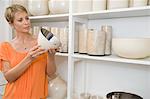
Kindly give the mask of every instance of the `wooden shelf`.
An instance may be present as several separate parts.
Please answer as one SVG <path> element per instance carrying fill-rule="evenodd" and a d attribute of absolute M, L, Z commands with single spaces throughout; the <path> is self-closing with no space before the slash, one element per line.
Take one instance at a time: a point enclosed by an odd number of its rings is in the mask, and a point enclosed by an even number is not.
<path fill-rule="evenodd" d="M 128 63 L 135 64 L 146 65 L 150 65 L 150 58 L 142 59 L 128 59 L 119 57 L 115 55 L 107 56 L 91 56 L 84 54 L 86 55 L 82 54 L 74 54 L 73 57 L 79 59 L 92 60 L 107 61 L 115 62 Z"/>
<path fill-rule="evenodd" d="M 28 17 L 31 19 L 31 22 L 55 22 L 68 21 L 69 19 L 69 14 L 58 14 L 56 15 L 51 15 L 37 16 L 32 16 Z"/>
<path fill-rule="evenodd" d="M 143 6 L 145 7 L 141 7 L 135 8 L 137 7 L 133 8 L 135 7 L 131 8 L 126 8 L 118 9 L 106 10 L 94 12 L 90 12 L 78 13 L 74 13 L 73 16 L 76 17 L 82 18 L 90 20 L 100 19 L 115 18 L 131 17 L 135 17 L 138 16 L 136 17 L 145 16 L 150 16 L 150 6 Z"/>

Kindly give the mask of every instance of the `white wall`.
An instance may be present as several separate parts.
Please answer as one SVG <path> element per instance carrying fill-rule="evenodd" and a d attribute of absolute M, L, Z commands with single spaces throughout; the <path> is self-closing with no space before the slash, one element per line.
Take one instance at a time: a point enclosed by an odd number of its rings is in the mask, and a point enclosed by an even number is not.
<path fill-rule="evenodd" d="M 0 13 L 0 17 L 1 15 L 0 20 L 0 42 L 6 40 L 10 40 L 11 37 L 10 37 L 9 33 L 11 33 L 10 30 L 10 28 L 4 17 L 5 8 L 8 6 L 10 1 L 8 0 L 0 0 L 0 10 L 1 8 Z"/>

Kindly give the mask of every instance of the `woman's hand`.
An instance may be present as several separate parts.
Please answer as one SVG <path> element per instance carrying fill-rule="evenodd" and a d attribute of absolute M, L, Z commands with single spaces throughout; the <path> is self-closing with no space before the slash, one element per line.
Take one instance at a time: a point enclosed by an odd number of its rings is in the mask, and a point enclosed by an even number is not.
<path fill-rule="evenodd" d="M 30 59 L 35 59 L 36 58 L 42 54 L 45 54 L 43 53 L 47 52 L 47 50 L 42 48 L 38 45 L 35 46 L 29 50 L 27 57 L 32 58 Z"/>
<path fill-rule="evenodd" d="M 48 49 L 48 51 L 49 55 L 53 55 L 51 56 L 55 55 L 55 54 L 57 50 L 58 49 Z"/>

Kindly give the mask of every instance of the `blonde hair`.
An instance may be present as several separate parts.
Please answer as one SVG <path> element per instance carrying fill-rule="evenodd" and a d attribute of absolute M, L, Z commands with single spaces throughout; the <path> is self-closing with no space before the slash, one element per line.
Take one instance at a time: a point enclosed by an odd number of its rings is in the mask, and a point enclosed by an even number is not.
<path fill-rule="evenodd" d="M 5 19 L 6 17 L 7 22 L 12 23 L 13 23 L 14 19 L 15 13 L 19 11 L 21 12 L 25 12 L 28 13 L 26 9 L 26 8 L 21 5 L 15 4 L 12 5 L 6 8 L 5 15 Z"/>

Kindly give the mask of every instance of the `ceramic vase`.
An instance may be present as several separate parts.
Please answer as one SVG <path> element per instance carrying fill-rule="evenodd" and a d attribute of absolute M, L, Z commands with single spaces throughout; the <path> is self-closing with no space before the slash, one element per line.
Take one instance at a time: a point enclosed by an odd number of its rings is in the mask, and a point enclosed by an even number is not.
<path fill-rule="evenodd" d="M 69 11 L 69 0 L 49 0 L 48 3 L 49 8 L 50 12 L 50 14 L 62 14 L 70 12 Z"/>
<path fill-rule="evenodd" d="M 61 46 L 59 51 L 62 52 L 68 52 L 68 27 L 64 27 L 66 28 L 60 28 L 60 39 L 59 37 L 61 44 Z"/>
<path fill-rule="evenodd" d="M 84 24 L 80 26 L 79 29 L 79 53 L 81 53 L 86 54 L 87 52 L 87 33 L 88 29 L 86 24 Z"/>
<path fill-rule="evenodd" d="M 48 0 L 29 0 L 28 3 L 28 7 L 31 14 L 31 15 L 36 16 L 41 15 L 45 15 L 49 14 L 48 4 Z"/>
<path fill-rule="evenodd" d="M 56 76 L 55 78 L 49 81 L 48 92 L 49 90 L 49 95 L 50 99 L 65 99 L 67 95 L 67 85 L 65 81 L 59 76 Z"/>
<path fill-rule="evenodd" d="M 76 6 L 74 6 L 75 12 L 88 12 L 92 11 L 92 0 L 76 0 L 75 2 Z"/>
<path fill-rule="evenodd" d="M 107 0 L 107 9 L 117 9 L 124 8 L 128 8 L 128 2 L 129 4 L 128 0 Z"/>
<path fill-rule="evenodd" d="M 105 55 L 111 55 L 111 51 L 112 37 L 112 26 L 104 25 L 101 27 L 101 30 L 105 32 L 106 38 L 105 44 L 106 42 L 105 47 Z"/>
<path fill-rule="evenodd" d="M 88 32 L 87 47 L 87 53 L 90 55 L 95 55 L 104 56 L 105 52 L 105 32 L 103 31 L 98 30 L 94 29 L 89 29 Z"/>
<path fill-rule="evenodd" d="M 93 0 L 93 1 L 92 5 L 93 3 L 92 8 L 93 11 L 97 11 L 106 10 L 106 0 Z"/>
<path fill-rule="evenodd" d="M 135 7 L 146 6 L 148 1 L 146 0 L 130 0 L 130 7 Z"/>

